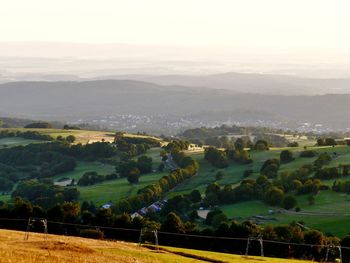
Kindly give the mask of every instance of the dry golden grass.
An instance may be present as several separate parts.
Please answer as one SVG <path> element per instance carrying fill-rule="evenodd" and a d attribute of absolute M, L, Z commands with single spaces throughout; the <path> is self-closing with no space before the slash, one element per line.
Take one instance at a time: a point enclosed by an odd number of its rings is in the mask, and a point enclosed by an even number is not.
<path fill-rule="evenodd" d="M 250 263 L 267 262 L 294 263 L 306 261 L 298 261 L 278 259 L 253 257 L 246 257 L 235 255 L 193 250 L 174 248 L 167 248 L 166 251 L 157 251 L 138 246 L 134 243 L 105 241 L 73 237 L 50 235 L 45 239 L 43 234 L 30 233 L 29 240 L 24 240 L 24 232 L 5 230 L 0 230 L 0 263 L 38 263 L 42 262 L 55 263 L 67 262 L 72 263 L 84 262 L 87 263 L 94 262 L 105 263 L 109 262 L 128 263 L 177 263 L 182 262 L 186 263 L 201 262 L 210 262 L 210 259 L 214 259 L 220 262 L 234 262 L 241 263 L 249 261 Z M 204 261 L 197 259 L 191 257 L 204 257 L 208 260 Z M 174 254 L 178 251 L 185 255 Z"/>
<path fill-rule="evenodd" d="M 119 262 L 123 263 L 136 262 L 153 262 L 151 261 L 138 261 L 136 257 L 132 255 L 112 253 L 109 253 L 107 249 L 114 248 L 122 249 L 126 251 L 139 251 L 141 254 L 143 250 L 148 250 L 139 247 L 135 244 L 131 243 L 104 241 L 74 237 L 48 235 L 46 240 L 42 234 L 31 233 L 27 241 L 24 240 L 24 232 L 4 230 L 0 230 L 0 262 L 3 263 L 7 262 L 26 263 L 47 262 L 51 263 L 62 262 L 88 262 Z"/>

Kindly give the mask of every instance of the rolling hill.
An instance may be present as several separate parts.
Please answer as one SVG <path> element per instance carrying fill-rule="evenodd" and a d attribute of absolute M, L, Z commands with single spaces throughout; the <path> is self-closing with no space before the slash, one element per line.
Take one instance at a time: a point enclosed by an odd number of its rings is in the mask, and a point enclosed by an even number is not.
<path fill-rule="evenodd" d="M 224 89 L 240 93 L 262 94 L 269 95 L 307 95 L 330 94 L 349 93 L 350 79 L 330 79 L 305 78 L 288 75 L 278 75 L 266 74 L 229 72 L 227 73 L 204 75 L 147 75 L 132 75 L 112 76 L 109 78 L 118 79 L 128 79 L 137 80 L 155 83 L 161 85 L 178 85 L 192 87 L 205 87 L 215 89 Z"/>
<path fill-rule="evenodd" d="M 350 127 L 350 122 L 342 117 L 350 114 L 350 109 L 347 105 L 350 100 L 350 94 L 342 94 L 303 96 L 292 96 L 249 94 L 237 93 L 229 90 L 179 86 L 164 86 L 141 81 L 125 80 L 98 80 L 94 81 L 74 82 L 13 82 L 0 85 L 0 115 L 6 116 L 25 117 L 34 119 L 80 121 L 94 120 L 101 121 L 107 125 L 128 129 L 154 130 L 170 123 L 174 124 L 171 128 L 176 130 L 181 127 L 205 124 L 215 125 L 229 121 L 234 122 L 243 122 L 250 125 L 276 125 L 280 128 L 296 128 L 300 123 L 309 122 L 333 129 L 342 129 Z M 109 120 L 117 115 L 123 115 L 134 121 L 127 125 L 120 120 Z M 141 126 L 137 121 L 141 116 L 145 119 Z M 179 127 L 178 122 L 183 122 Z"/>

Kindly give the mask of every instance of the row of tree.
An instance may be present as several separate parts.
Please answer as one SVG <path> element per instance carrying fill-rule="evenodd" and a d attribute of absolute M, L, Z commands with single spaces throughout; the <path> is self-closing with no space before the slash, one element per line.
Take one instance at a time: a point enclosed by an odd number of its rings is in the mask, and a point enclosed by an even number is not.
<path fill-rule="evenodd" d="M 153 162 L 151 157 L 143 156 L 137 157 L 137 161 L 133 160 L 119 162 L 116 167 L 116 171 L 119 175 L 121 177 L 127 178 L 127 179 L 130 183 L 134 184 L 139 182 L 139 178 L 141 174 L 146 174 L 152 172 Z"/>
<path fill-rule="evenodd" d="M 197 173 L 199 167 L 197 162 L 190 157 L 186 157 L 184 156 L 181 160 L 177 160 L 183 165 L 179 168 L 170 172 L 169 175 L 163 177 L 155 183 L 147 186 L 139 190 L 137 195 L 126 198 L 118 202 L 115 206 L 115 211 L 122 212 L 134 212 L 140 209 L 145 206 L 147 206 L 153 202 L 160 199 L 164 194 L 177 185 L 187 179 L 193 176 Z"/>
<path fill-rule="evenodd" d="M 228 166 L 230 160 L 240 164 L 247 164 L 252 163 L 252 159 L 250 155 L 246 150 L 237 148 L 235 149 L 226 149 L 225 151 L 212 147 L 207 147 L 206 149 L 205 147 L 204 159 L 206 160 L 214 166 L 218 168 L 224 168 Z"/>
<path fill-rule="evenodd" d="M 72 187 L 65 187 L 54 185 L 52 181 L 47 179 L 41 180 L 31 179 L 33 180 L 28 180 L 19 182 L 15 190 L 12 194 L 12 198 L 20 197 L 42 207 L 47 208 L 52 207 L 57 204 L 62 204 L 67 201 L 69 202 L 73 201 L 77 201 L 79 197 L 79 192 L 76 188 Z"/>
<path fill-rule="evenodd" d="M 0 138 L 7 138 L 18 137 L 27 139 L 40 140 L 49 141 L 53 141 L 54 139 L 52 136 L 43 134 L 38 132 L 39 131 L 24 131 L 16 130 L 18 131 L 8 130 L 1 130 L 0 133 Z"/>
<path fill-rule="evenodd" d="M 207 250 L 239 254 L 244 254 L 247 244 L 246 240 L 221 239 L 215 237 L 236 238 L 260 237 L 264 240 L 276 241 L 284 243 L 263 243 L 265 256 L 275 257 L 307 259 L 320 261 L 324 260 L 328 246 L 350 246 L 350 237 L 346 235 L 343 239 L 327 236 L 316 230 L 305 230 L 300 223 L 294 223 L 287 225 L 262 227 L 250 221 L 239 222 L 226 219 L 221 211 L 214 211 L 208 214 L 206 223 L 214 227 L 208 227 L 200 230 L 193 221 L 186 220 L 174 212 L 167 213 L 161 221 L 154 221 L 149 217 L 131 219 L 128 214 L 116 214 L 110 209 L 97 209 L 94 205 L 84 202 L 81 206 L 74 202 L 64 202 L 45 209 L 19 198 L 15 198 L 12 204 L 0 203 L 0 218 L 26 219 L 30 217 L 40 217 L 49 219 L 49 232 L 55 234 L 62 234 L 86 236 L 92 238 L 102 238 L 123 240 L 137 242 L 139 235 L 138 231 L 124 230 L 120 228 L 139 230 L 146 227 L 151 230 L 159 230 L 158 236 L 161 241 L 161 245 L 178 246 L 196 249 Z M 25 230 L 26 224 L 20 224 L 16 221 L 0 221 L 0 227 L 21 230 Z M 259 254 L 260 247 L 253 242 L 248 254 Z M 330 251 L 328 260 L 333 260 L 339 256 L 335 251 Z M 349 251 L 343 250 L 343 259 L 346 263 L 350 258 Z M 65 225 L 65 223 L 90 225 L 91 229 L 81 228 L 77 225 Z M 147 242 L 154 242 L 153 238 L 145 236 Z M 185 236 L 168 234 L 172 233 L 189 234 Z M 93 226 L 103 226 L 97 231 Z M 206 236 L 207 238 L 196 237 L 196 235 Z M 33 226 L 39 231 L 39 226 Z M 315 246 L 307 246 L 303 244 L 310 244 Z M 285 244 L 289 242 L 296 245 Z M 53 222 L 63 222 L 57 224 Z"/>
<path fill-rule="evenodd" d="M 101 175 L 99 174 L 95 171 L 90 171 L 92 172 L 87 172 L 83 174 L 81 178 L 78 180 L 77 184 L 80 186 L 87 186 L 92 185 L 103 182 L 104 181 L 117 179 L 118 177 L 119 176 L 115 173 L 110 174 L 106 175 Z"/>

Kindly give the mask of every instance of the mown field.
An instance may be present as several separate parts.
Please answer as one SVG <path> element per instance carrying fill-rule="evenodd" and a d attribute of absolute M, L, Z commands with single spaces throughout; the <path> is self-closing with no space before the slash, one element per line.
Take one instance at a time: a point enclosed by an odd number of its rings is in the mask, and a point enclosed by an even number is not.
<path fill-rule="evenodd" d="M 242 263 L 247 261 L 252 263 L 269 262 L 273 263 L 277 262 L 283 263 L 310 262 L 306 261 L 258 257 L 249 256 L 248 257 L 236 255 L 187 249 L 167 247 L 158 251 L 138 246 L 137 244 L 118 241 L 109 241 L 97 240 L 75 237 L 48 235 L 46 240 L 42 234 L 30 233 L 29 240 L 23 241 L 24 232 L 7 230 L 0 230 L 0 263 L 7 263 L 11 262 L 22 263 L 32 263 L 43 262 L 54 263 L 63 262 L 76 263 L 84 262 L 88 263 L 97 262 L 109 262 L 132 263 L 136 262 L 145 263 L 172 263 L 185 262 L 183 263 L 198 262 L 229 262 Z"/>
<path fill-rule="evenodd" d="M 0 128 L 0 132 L 2 130 L 18 131 L 22 132 L 29 131 L 36 131 L 42 134 L 51 136 L 56 139 L 59 136 L 66 137 L 72 135 L 76 137 L 76 143 L 80 143 L 84 144 L 104 140 L 110 142 L 114 140 L 115 132 L 103 131 L 80 130 L 51 129 L 45 129 L 25 128 Z M 129 134 L 127 133 L 123 136 L 130 137 L 149 137 L 153 138 L 158 139 L 158 138 L 150 136 L 134 134 Z M 19 140 L 17 145 L 21 144 Z M 13 138 L 9 138 L 11 142 Z M 1 140 L 0 142 L 0 148 L 1 146 Z M 23 143 L 26 144 L 25 140 Z"/>

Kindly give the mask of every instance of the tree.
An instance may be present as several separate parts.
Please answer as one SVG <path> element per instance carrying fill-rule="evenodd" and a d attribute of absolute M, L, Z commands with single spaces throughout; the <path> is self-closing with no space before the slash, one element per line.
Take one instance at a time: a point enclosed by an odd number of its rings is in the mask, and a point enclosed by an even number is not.
<path fill-rule="evenodd" d="M 140 174 L 140 170 L 137 168 L 132 168 L 129 173 L 127 177 L 128 182 L 131 184 L 137 184 L 139 181 Z"/>
<path fill-rule="evenodd" d="M 293 153 L 289 150 L 283 150 L 280 154 L 280 162 L 283 163 L 288 163 L 294 160 L 293 155 Z"/>
<path fill-rule="evenodd" d="M 272 187 L 266 192 L 265 196 L 265 200 L 268 204 L 276 206 L 281 204 L 284 197 L 284 191 L 276 187 Z"/>
<path fill-rule="evenodd" d="M 66 141 L 69 143 L 74 143 L 76 139 L 76 137 L 72 135 L 70 135 L 66 137 Z"/>
<path fill-rule="evenodd" d="M 265 161 L 260 171 L 262 175 L 266 175 L 269 178 L 273 178 L 277 177 L 278 173 L 278 170 L 280 166 L 280 161 L 277 159 L 270 159 L 266 161 Z"/>
<path fill-rule="evenodd" d="M 36 123 L 32 123 L 25 126 L 24 128 L 44 128 L 49 129 L 47 128 L 52 128 L 52 125 L 50 123 L 46 122 L 34 122 Z"/>
<path fill-rule="evenodd" d="M 263 140 L 257 140 L 254 146 L 255 151 L 256 150 L 262 151 L 266 150 L 270 150 L 269 149 L 267 141 Z"/>
<path fill-rule="evenodd" d="M 183 214 L 188 210 L 190 206 L 190 202 L 187 197 L 186 197 L 182 195 L 177 195 L 169 199 L 162 209 L 162 214 L 167 214 L 171 212 L 175 212 L 179 214 Z"/>
<path fill-rule="evenodd" d="M 318 138 L 317 141 L 317 146 L 324 146 L 325 144 L 325 143 L 324 139 L 320 138 Z"/>
<path fill-rule="evenodd" d="M 216 228 L 222 223 L 227 221 L 228 220 L 227 216 L 223 213 L 218 214 L 214 215 L 211 221 L 211 225 L 215 228 Z"/>
<path fill-rule="evenodd" d="M 318 157 L 314 162 L 314 166 L 318 169 L 320 169 L 323 165 L 327 165 L 332 159 L 332 157 L 327 153 L 323 153 L 318 156 Z"/>
<path fill-rule="evenodd" d="M 80 207 L 79 203 L 75 202 L 64 202 L 62 206 L 63 212 L 63 218 L 65 222 L 68 222 L 72 223 L 76 221 L 80 212 Z"/>
<path fill-rule="evenodd" d="M 310 205 L 314 205 L 315 203 L 315 197 L 312 195 L 311 194 L 308 198 L 308 204 Z"/>
<path fill-rule="evenodd" d="M 214 216 L 221 214 L 223 214 L 223 212 L 221 210 L 217 209 L 214 210 L 209 212 L 208 213 L 204 222 L 205 224 L 210 225 L 212 224 L 212 219 L 213 221 Z"/>
<path fill-rule="evenodd" d="M 194 190 L 189 194 L 189 198 L 192 203 L 197 203 L 201 201 L 202 200 L 201 193 L 200 194 L 199 190 L 196 189 Z"/>
<path fill-rule="evenodd" d="M 248 169 L 244 171 L 243 176 L 244 177 L 248 177 L 254 173 L 254 171 L 252 169 Z"/>
<path fill-rule="evenodd" d="M 290 144 L 289 142 L 287 146 L 290 147 L 299 147 L 299 146 L 298 142 L 290 142 Z"/>
<path fill-rule="evenodd" d="M 214 166 L 219 168 L 223 168 L 228 166 L 228 160 L 227 156 L 225 152 L 217 149 L 213 147 L 210 147 L 205 149 L 205 153 L 204 158 L 206 160 Z"/>
<path fill-rule="evenodd" d="M 32 217 L 33 209 L 32 204 L 29 202 L 25 202 L 22 198 L 18 197 L 16 197 L 14 203 L 14 209 L 13 211 L 14 215 L 18 218 L 29 218 L 31 215 Z"/>
<path fill-rule="evenodd" d="M 208 193 L 213 193 L 218 194 L 220 190 L 220 186 L 216 183 L 212 183 L 208 185 L 206 189 L 206 195 L 210 194 Z"/>
<path fill-rule="evenodd" d="M 131 160 L 132 161 L 124 162 L 120 162 L 116 167 L 116 172 L 119 173 L 120 177 L 127 177 L 130 173 L 130 172 L 133 168 L 137 168 L 137 163 L 135 161 Z"/>
<path fill-rule="evenodd" d="M 195 220 L 200 218 L 198 214 L 197 210 L 192 210 L 188 215 L 189 220 L 192 222 L 196 221 Z"/>
<path fill-rule="evenodd" d="M 219 180 L 223 179 L 225 174 L 223 173 L 225 172 L 219 171 L 218 171 L 215 176 L 216 181 L 217 180 Z"/>
<path fill-rule="evenodd" d="M 13 189 L 14 183 L 6 178 L 0 177 L 0 191 L 11 191 Z"/>
<path fill-rule="evenodd" d="M 317 253 L 321 252 L 322 247 L 320 246 L 324 245 L 325 241 L 325 239 L 323 235 L 320 231 L 314 230 L 308 230 L 304 235 L 304 239 L 306 244 L 309 244 L 318 245 L 311 248 L 311 250 Z"/>
<path fill-rule="evenodd" d="M 284 208 L 288 210 L 295 207 L 297 205 L 297 201 L 295 197 L 290 195 L 289 195 L 285 197 L 284 198 L 282 202 L 283 209 Z"/>
<path fill-rule="evenodd" d="M 152 158 L 150 157 L 144 156 L 140 156 L 142 157 L 138 157 L 137 163 L 137 167 L 140 171 L 141 174 L 148 173 L 152 172 Z"/>
<path fill-rule="evenodd" d="M 326 138 L 325 141 L 325 145 L 330 146 L 332 146 L 337 145 L 337 141 L 336 143 L 335 139 L 331 138 Z"/>
<path fill-rule="evenodd" d="M 170 212 L 167 216 L 165 221 L 164 222 L 161 226 L 161 231 L 167 232 L 178 233 L 185 233 L 185 227 L 180 217 L 173 212 Z"/>
<path fill-rule="evenodd" d="M 165 167 L 164 163 L 162 162 L 161 162 L 158 167 L 158 171 L 160 172 L 164 171 Z"/>
<path fill-rule="evenodd" d="M 302 157 L 311 158 L 316 156 L 316 152 L 311 150 L 307 150 L 305 149 L 304 151 L 300 152 L 300 157 Z"/>
<path fill-rule="evenodd" d="M 243 150 L 244 148 L 245 143 L 244 142 L 242 138 L 238 138 L 235 142 L 234 145 L 236 150 Z"/>

